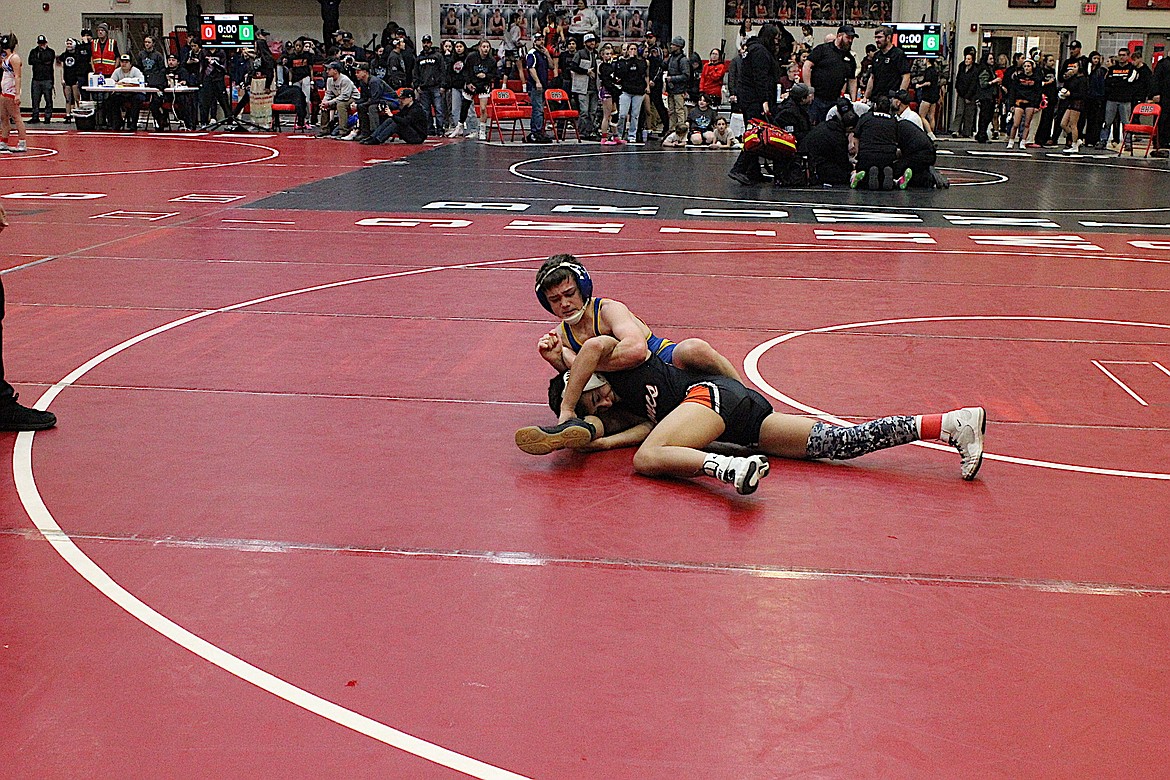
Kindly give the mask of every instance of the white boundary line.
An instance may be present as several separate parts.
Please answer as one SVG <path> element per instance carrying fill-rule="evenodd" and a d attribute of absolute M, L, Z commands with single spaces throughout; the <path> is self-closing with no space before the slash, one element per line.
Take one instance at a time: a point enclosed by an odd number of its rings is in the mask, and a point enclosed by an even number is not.
<path fill-rule="evenodd" d="M 301 708 L 393 747 L 482 780 L 529 780 L 523 776 L 485 763 L 418 738 L 312 694 L 225 651 L 171 621 L 117 583 L 72 541 L 47 508 L 36 484 L 31 453 L 35 432 L 20 432 L 16 439 L 13 454 L 13 473 L 18 495 L 34 526 L 73 569 L 119 607 L 155 631 L 220 668 Z M 544 260 L 541 256 L 430 267 L 361 277 L 292 290 L 189 315 L 130 338 L 93 357 L 48 389 L 35 403 L 34 408 L 45 411 L 55 398 L 98 365 L 147 339 L 204 318 L 292 296 L 361 283 L 436 272 Z M 758 358 L 772 346 L 802 335 L 886 324 L 914 322 L 972 320 L 1046 320 L 1145 326 L 1170 329 L 1170 325 L 1045 317 L 954 317 L 900 319 L 848 324 L 790 333 L 759 345 L 745 359 L 745 367 L 751 380 L 781 401 L 831 422 L 848 423 L 787 397 L 764 381 L 758 370 Z M 988 459 L 1066 470 L 1170 480 L 1170 475 L 1095 469 L 987 454 Z M 587 253 L 579 257 L 607 257 L 726 252 L 730 249 L 679 249 L 667 250 Z M 915 442 L 923 446 L 950 452 L 951 448 L 931 443 Z M 777 249 L 749 247 L 741 252 L 773 251 Z"/>
<path fill-rule="evenodd" d="M 1148 408 L 1149 404 L 1106 368 L 1098 360 L 1091 360 L 1092 364 L 1094 365 L 1140 404 Z"/>
<path fill-rule="evenodd" d="M 263 162 L 281 156 L 279 151 L 271 147 L 234 141 L 203 138 L 192 138 L 188 136 L 165 136 L 147 135 L 138 138 L 166 140 L 196 140 L 202 143 L 236 145 L 265 150 L 271 153 L 264 157 L 234 162 L 220 163 L 202 163 L 177 167 L 122 171 L 102 171 L 71 173 L 43 173 L 34 175 L 0 176 L 0 180 L 46 179 L 105 176 L 142 174 L 211 169 Z M 113 133 L 102 140 L 134 138 L 136 136 L 122 136 Z"/>
<path fill-rule="evenodd" d="M 223 650 L 180 626 L 142 601 L 115 581 L 68 537 L 47 508 L 37 488 L 32 466 L 32 448 L 35 432 L 18 433 L 13 454 L 13 472 L 18 494 L 36 528 L 71 567 L 114 603 L 155 631 L 220 668 L 295 705 L 347 728 L 424 759 L 482 780 L 529 780 L 524 776 L 486 763 L 408 734 L 310 693 Z M 152 337 L 204 318 L 287 297 L 373 281 L 458 269 L 542 260 L 538 257 L 500 260 L 432 267 L 375 275 L 329 283 L 288 291 L 186 316 L 133 337 L 110 348 L 80 366 L 46 391 L 35 404 L 35 408 L 45 410 L 59 394 L 106 360 Z"/>
<path fill-rule="evenodd" d="M 0 156 L 0 160 L 9 160 L 14 161 L 45 158 L 59 154 L 58 150 L 38 147 L 28 147 L 27 151 L 18 153 L 17 152 L 9 153 Z M 32 151 L 45 152 L 41 154 L 27 154 Z M 5 178 L 21 178 L 19 177 L 2 177 Z M 42 178 L 38 176 L 36 177 L 26 177 L 29 178 Z"/>
<path fill-rule="evenodd" d="M 751 350 L 745 359 L 744 366 L 749 378 L 769 395 L 792 407 L 809 413 L 824 421 L 846 426 L 852 424 L 827 412 L 801 402 L 772 387 L 760 374 L 758 366 L 759 358 L 773 347 L 804 335 L 824 333 L 895 324 L 935 322 L 985 321 L 1057 322 L 1143 327 L 1170 330 L 1169 324 L 1063 317 L 974 315 L 903 318 L 842 324 L 789 333 L 764 342 Z M 1021 465 L 1026 465 L 1057 470 L 1102 475 L 1161 480 L 1170 480 L 1170 473 L 1131 471 L 1092 467 L 985 453 L 984 458 Z M 936 443 L 918 441 L 913 445 L 954 453 L 953 447 Z"/>

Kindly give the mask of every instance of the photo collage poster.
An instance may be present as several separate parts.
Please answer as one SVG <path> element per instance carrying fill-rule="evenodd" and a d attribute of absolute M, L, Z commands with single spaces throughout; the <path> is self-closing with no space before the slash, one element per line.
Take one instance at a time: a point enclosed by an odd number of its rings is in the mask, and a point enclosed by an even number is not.
<path fill-rule="evenodd" d="M 461 40 L 472 46 L 482 38 L 492 42 L 494 48 L 498 47 L 508 26 L 508 21 L 513 13 L 519 13 L 523 40 L 528 41 L 537 30 L 538 4 L 534 2 L 515 4 L 442 4 L 439 27 L 440 38 L 444 40 Z M 629 40 L 642 41 L 649 27 L 648 16 L 649 0 L 642 2 L 629 2 L 612 5 L 589 4 L 600 20 L 600 42 L 618 43 Z M 576 6 L 570 4 L 556 5 L 556 16 L 571 19 Z"/>
<path fill-rule="evenodd" d="M 777 23 L 787 26 L 807 24 L 814 26 L 827 27 L 849 24 L 859 27 L 875 27 L 892 21 L 892 0 L 726 0 L 726 14 L 725 23 L 730 26 L 737 26 L 747 19 L 757 26 L 766 23 Z"/>

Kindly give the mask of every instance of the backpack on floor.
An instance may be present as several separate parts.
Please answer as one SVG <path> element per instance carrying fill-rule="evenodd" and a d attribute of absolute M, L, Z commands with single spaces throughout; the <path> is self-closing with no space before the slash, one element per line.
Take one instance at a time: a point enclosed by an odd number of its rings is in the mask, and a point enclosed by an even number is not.
<path fill-rule="evenodd" d="M 752 152 L 769 159 L 786 159 L 792 157 L 796 152 L 797 144 L 795 136 L 778 127 L 770 125 L 760 119 L 752 119 L 743 135 L 743 146 L 745 151 Z"/>

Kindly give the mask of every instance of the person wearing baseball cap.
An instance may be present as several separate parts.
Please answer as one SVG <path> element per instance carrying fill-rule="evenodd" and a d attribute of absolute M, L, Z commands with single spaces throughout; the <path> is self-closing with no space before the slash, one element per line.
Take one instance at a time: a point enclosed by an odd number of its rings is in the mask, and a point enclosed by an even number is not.
<path fill-rule="evenodd" d="M 128 128 L 130 132 L 136 131 L 143 100 L 143 92 L 126 90 L 113 93 L 106 102 L 107 119 L 111 129 L 118 131 Z M 119 66 L 107 81 L 113 81 L 114 85 L 123 84 L 130 86 L 142 86 L 145 80 L 142 71 L 135 67 L 129 54 L 124 54 L 119 57 Z"/>
<path fill-rule="evenodd" d="M 36 45 L 29 53 L 27 61 L 32 71 L 31 91 L 32 107 L 32 115 L 28 123 L 33 124 L 39 123 L 39 108 L 43 97 L 45 105 L 43 112 L 45 124 L 50 123 L 53 110 L 54 76 L 54 65 L 56 58 L 56 52 L 48 46 L 45 35 L 39 35 Z"/>
<path fill-rule="evenodd" d="M 813 88 L 814 97 L 809 110 L 813 125 L 824 121 L 829 110 L 843 93 L 852 98 L 856 93 L 858 65 L 850 47 L 858 34 L 852 25 L 840 25 L 833 41 L 820 44 L 813 49 L 803 66 L 801 82 Z"/>
<path fill-rule="evenodd" d="M 390 106 L 386 105 L 383 109 L 384 119 L 369 137 L 359 142 L 365 145 L 375 145 L 383 143 L 396 136 L 407 144 L 420 144 L 424 142 L 430 128 L 430 118 L 422 106 L 415 99 L 415 91 L 410 88 L 401 88 L 398 94 L 399 107 L 397 113 L 392 114 Z"/>
<path fill-rule="evenodd" d="M 680 36 L 675 36 L 670 41 L 669 52 L 664 63 L 664 81 L 666 94 L 668 122 L 666 128 L 669 132 L 664 139 L 664 146 L 680 146 L 685 145 L 688 133 L 687 114 L 685 103 L 691 79 L 690 65 L 685 52 L 685 39 Z"/>
<path fill-rule="evenodd" d="M 335 136 L 342 137 L 349 133 L 345 126 L 349 115 L 349 110 L 356 96 L 356 87 L 351 79 L 345 74 L 341 63 L 334 61 L 328 64 L 325 94 L 320 104 L 320 131 L 317 137 L 325 137 L 331 134 L 330 124 L 331 114 L 335 114 L 336 129 L 332 131 Z"/>

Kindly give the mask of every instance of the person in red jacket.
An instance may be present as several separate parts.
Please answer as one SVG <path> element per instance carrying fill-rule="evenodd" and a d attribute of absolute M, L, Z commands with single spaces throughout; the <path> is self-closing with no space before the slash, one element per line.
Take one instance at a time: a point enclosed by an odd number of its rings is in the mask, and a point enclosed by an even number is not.
<path fill-rule="evenodd" d="M 721 104 L 723 82 L 730 64 L 724 60 L 722 50 L 713 48 L 710 53 L 710 58 L 703 65 L 700 77 L 699 88 L 700 94 L 706 96 L 711 107 L 717 107 Z"/>

